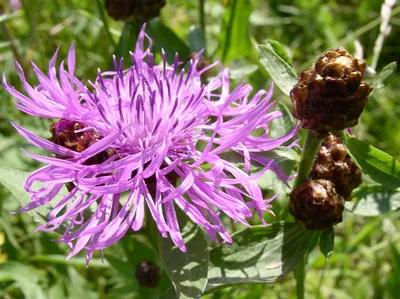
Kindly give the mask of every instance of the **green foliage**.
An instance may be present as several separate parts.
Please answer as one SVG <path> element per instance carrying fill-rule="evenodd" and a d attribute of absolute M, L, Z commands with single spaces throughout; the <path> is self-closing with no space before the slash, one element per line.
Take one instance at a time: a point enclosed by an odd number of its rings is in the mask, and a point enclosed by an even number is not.
<path fill-rule="evenodd" d="M 322 232 L 320 236 L 319 242 L 319 246 L 321 251 L 326 258 L 327 259 L 330 257 L 333 252 L 334 246 L 334 239 L 335 235 L 333 231 L 331 232 Z"/>
<path fill-rule="evenodd" d="M 355 201 L 346 202 L 345 208 L 353 213 L 353 214 L 363 216 L 377 216 L 381 214 L 386 213 L 390 211 L 396 210 L 400 208 L 400 193 L 391 189 L 388 189 L 381 186 L 367 186 L 359 188 L 356 192 L 351 195 L 357 200 Z"/>
<path fill-rule="evenodd" d="M 159 245 L 160 257 L 165 269 L 175 288 L 177 298 L 199 298 L 206 288 L 209 256 L 207 241 L 204 237 L 202 230 L 196 225 L 189 220 L 183 217 L 178 217 L 185 222 L 181 227 L 182 236 L 186 246 L 186 252 L 182 252 L 178 247 L 173 244 L 172 240 L 159 236 Z"/>
<path fill-rule="evenodd" d="M 296 74 L 293 70 L 287 63 L 287 62 L 276 53 L 273 48 L 260 45 L 255 45 L 259 56 L 260 61 L 266 69 L 275 83 L 284 94 L 289 95 L 291 90 L 293 86 L 297 82 L 297 78 Z"/>
<path fill-rule="evenodd" d="M 397 63 L 396 62 L 392 62 L 383 68 L 381 72 L 376 76 L 372 84 L 372 87 L 376 90 L 384 87 L 384 82 L 389 76 L 393 74 L 397 67 Z"/>
<path fill-rule="evenodd" d="M 356 139 L 346 132 L 344 130 L 341 135 L 343 144 L 344 144 L 348 153 L 362 170 L 366 174 L 370 176 L 375 181 L 386 187 L 395 189 L 400 187 L 400 163 L 391 156 L 367 143 Z"/>
<path fill-rule="evenodd" d="M 249 32 L 249 18 L 252 11 L 252 6 L 250 0 L 230 0 L 226 9 L 224 17 L 221 35 L 219 43 L 220 46 L 217 54 L 221 57 L 222 62 L 226 63 L 239 58 L 245 57 L 250 53 L 251 47 Z"/>
<path fill-rule="evenodd" d="M 28 172 L 18 170 L 0 166 L 0 181 L 12 194 L 15 198 L 21 205 L 21 207 L 25 206 L 30 202 L 29 193 L 26 192 L 24 188 L 24 184 L 27 178 L 30 173 Z M 40 207 L 40 208 L 27 212 L 31 215 L 35 222 L 43 223 L 43 217 L 40 215 L 46 215 L 50 211 L 44 207 Z"/>
<path fill-rule="evenodd" d="M 220 245 L 210 251 L 210 258 L 211 266 L 208 276 L 208 282 L 206 290 L 208 292 L 235 284 L 252 283 L 271 283 L 283 275 L 294 270 L 309 248 L 313 233 L 305 230 L 299 224 L 279 222 L 268 227 L 262 226 L 257 226 L 243 230 L 232 236 L 234 242 L 231 247 Z"/>

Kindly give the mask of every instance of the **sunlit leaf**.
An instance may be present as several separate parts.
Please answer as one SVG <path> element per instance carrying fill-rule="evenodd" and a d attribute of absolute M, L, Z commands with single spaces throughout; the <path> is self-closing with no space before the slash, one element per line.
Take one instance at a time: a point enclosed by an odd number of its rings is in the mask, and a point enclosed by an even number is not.
<path fill-rule="evenodd" d="M 273 50 L 269 47 L 261 45 L 255 45 L 258 53 L 261 64 L 265 67 L 268 72 L 275 83 L 284 94 L 289 95 L 291 90 L 293 86 L 297 82 L 297 78 L 296 74 L 292 68 Z"/>
<path fill-rule="evenodd" d="M 249 33 L 249 18 L 252 11 L 252 3 L 248 0 L 232 0 L 227 7 L 225 13 L 223 23 L 223 27 L 220 38 L 220 46 L 218 52 L 218 56 L 221 57 L 222 62 L 226 63 L 236 59 L 245 57 L 251 52 L 251 45 Z"/>
<path fill-rule="evenodd" d="M 371 179 L 386 187 L 395 189 L 400 187 L 400 163 L 393 158 L 393 157 L 382 151 L 365 142 L 358 140 L 350 135 L 347 131 L 342 131 L 341 135 L 343 144 L 344 144 L 348 153 L 365 174 L 369 175 Z"/>
<path fill-rule="evenodd" d="M 6 167 L 0 167 L 0 181 L 11 193 L 15 198 L 21 205 L 21 208 L 31 202 L 30 201 L 29 193 L 25 191 L 24 186 L 26 179 L 30 173 L 23 171 Z M 44 207 L 40 207 L 27 213 L 37 222 L 43 223 L 44 221 L 42 215 L 46 215 L 48 212 L 50 210 Z"/>
<path fill-rule="evenodd" d="M 19 288 L 27 299 L 45 299 L 47 298 L 43 290 L 39 285 L 39 277 L 38 272 L 32 267 L 13 261 L 9 261 L 0 264 L 0 283 L 4 282 L 15 281 L 14 286 Z"/>
<path fill-rule="evenodd" d="M 240 231 L 232 236 L 234 243 L 230 246 L 220 245 L 210 251 L 210 259 L 211 265 L 208 276 L 207 292 L 211 292 L 217 289 L 237 284 L 254 283 L 272 283 L 281 276 L 295 269 L 307 250 L 309 249 L 313 234 L 313 232 L 306 231 L 300 224 L 279 222 L 267 227 L 263 226 L 257 226 Z"/>
<path fill-rule="evenodd" d="M 362 216 L 377 216 L 390 211 L 400 209 L 400 193 L 386 188 L 382 186 L 367 186 L 361 188 L 355 192 L 351 195 L 355 198 L 351 201 L 346 202 L 345 208 L 354 214 Z"/>
<path fill-rule="evenodd" d="M 372 84 L 372 87 L 376 90 L 384 87 L 384 81 L 395 71 L 397 67 L 397 63 L 396 62 L 392 62 L 384 67 L 381 72 L 377 75 Z"/>
<path fill-rule="evenodd" d="M 269 47 L 280 57 L 290 66 L 292 66 L 292 60 L 286 50 L 284 46 L 280 43 L 278 41 L 269 39 L 268 42 L 267 46 Z"/>
<path fill-rule="evenodd" d="M 186 252 L 182 252 L 178 247 L 174 245 L 170 238 L 165 238 L 159 237 L 159 245 L 160 257 L 165 270 L 172 282 L 175 288 L 177 298 L 199 298 L 205 289 L 207 282 L 208 261 L 209 255 L 207 242 L 201 229 L 190 221 L 185 219 L 186 220 L 180 222 L 182 228 L 181 231 L 187 249 Z M 185 217 L 180 217 L 181 221 Z M 185 221 L 184 225 L 181 224 Z"/>

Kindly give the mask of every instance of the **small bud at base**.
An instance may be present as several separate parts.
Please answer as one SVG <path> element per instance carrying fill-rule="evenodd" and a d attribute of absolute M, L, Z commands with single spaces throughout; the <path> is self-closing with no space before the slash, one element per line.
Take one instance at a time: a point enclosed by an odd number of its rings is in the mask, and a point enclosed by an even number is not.
<path fill-rule="evenodd" d="M 158 286 L 160 279 L 160 269 L 157 265 L 150 261 L 143 261 L 137 265 L 136 268 L 135 276 L 140 286 L 148 288 L 155 288 Z"/>

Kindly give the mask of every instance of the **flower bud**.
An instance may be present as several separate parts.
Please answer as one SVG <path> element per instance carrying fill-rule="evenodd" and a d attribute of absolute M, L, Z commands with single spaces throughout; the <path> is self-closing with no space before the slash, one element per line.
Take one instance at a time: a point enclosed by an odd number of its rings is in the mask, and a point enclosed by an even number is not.
<path fill-rule="evenodd" d="M 83 123 L 67 120 L 62 118 L 61 120 L 52 124 L 49 131 L 51 132 L 52 136 L 49 140 L 57 144 L 69 149 L 77 152 L 81 152 L 95 143 L 101 139 L 102 137 L 97 131 L 93 130 L 83 130 L 88 127 Z M 89 165 L 100 164 L 106 160 L 116 152 L 112 149 L 108 149 L 107 151 L 104 151 L 88 159 L 84 164 Z M 56 155 L 56 157 L 61 158 L 66 158 L 62 156 Z"/>
<path fill-rule="evenodd" d="M 335 186 L 336 192 L 346 200 L 350 199 L 351 192 L 362 183 L 361 171 L 347 153 L 340 139 L 332 134 L 325 138 L 325 139 L 320 148 L 309 177 L 311 180 L 324 179 L 333 182 Z"/>
<path fill-rule="evenodd" d="M 160 279 L 160 269 L 157 265 L 150 261 L 143 261 L 137 265 L 136 270 L 135 276 L 140 286 L 148 288 L 155 288 L 158 286 Z"/>
<path fill-rule="evenodd" d="M 333 230 L 333 225 L 342 221 L 342 215 L 344 208 L 344 199 L 338 194 L 337 194 L 333 183 L 327 180 L 311 180 L 303 183 L 291 192 L 290 197 L 290 213 L 309 230 L 319 230 L 328 232 Z"/>
<path fill-rule="evenodd" d="M 362 61 L 349 54 L 344 48 L 340 47 L 326 52 L 320 56 L 316 63 L 300 74 L 298 81 L 291 90 L 290 94 L 294 107 L 293 116 L 303 122 L 303 128 L 309 129 L 317 132 L 319 136 L 324 137 L 330 132 L 340 131 L 346 128 L 355 126 L 358 122 L 359 117 L 367 103 L 368 97 L 373 88 L 365 82 L 363 77 L 366 64 Z"/>
<path fill-rule="evenodd" d="M 165 6 L 166 2 L 165 0 L 105 0 L 105 7 L 109 15 L 114 19 L 118 21 L 121 20 L 128 20 L 132 18 L 136 18 L 142 21 L 146 21 L 153 18 L 158 17 L 163 6 Z"/>

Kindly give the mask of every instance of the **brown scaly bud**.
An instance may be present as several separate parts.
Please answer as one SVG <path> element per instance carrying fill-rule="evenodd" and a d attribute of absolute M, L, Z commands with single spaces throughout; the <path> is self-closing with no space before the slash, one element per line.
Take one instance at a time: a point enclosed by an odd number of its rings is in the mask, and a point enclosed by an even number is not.
<path fill-rule="evenodd" d="M 342 215 L 344 208 L 344 199 L 338 194 L 337 194 L 333 183 L 327 180 L 311 180 L 303 183 L 292 191 L 290 195 L 290 213 L 309 230 L 319 230 L 328 232 L 333 230 L 333 225 L 342 221 Z"/>
<path fill-rule="evenodd" d="M 137 265 L 136 268 L 135 276 L 140 286 L 148 288 L 155 288 L 158 286 L 160 279 L 160 269 L 157 265 L 150 261 L 143 261 Z"/>
<path fill-rule="evenodd" d="M 303 128 L 315 131 L 321 137 L 327 136 L 329 132 L 341 131 L 346 128 L 355 126 L 367 102 L 369 94 L 372 92 L 372 87 L 365 82 L 363 77 L 366 64 L 362 61 L 349 54 L 344 48 L 340 47 L 326 52 L 320 56 L 316 63 L 300 74 L 298 81 L 291 90 L 290 94 L 294 107 L 293 116 L 303 122 Z"/>
<path fill-rule="evenodd" d="M 346 200 L 350 200 L 351 192 L 361 184 L 362 180 L 362 172 L 347 153 L 339 137 L 333 135 L 329 135 L 325 139 L 320 148 L 309 177 L 311 180 L 324 179 L 333 182 L 335 186 L 336 192 Z"/>
<path fill-rule="evenodd" d="M 147 21 L 160 15 L 160 10 L 165 6 L 166 2 L 165 0 L 105 0 L 105 7 L 109 15 L 114 19 L 118 21 L 123 19 L 124 21 L 135 18 L 143 21 Z"/>
<path fill-rule="evenodd" d="M 52 135 L 49 140 L 56 144 L 60 145 L 73 151 L 81 152 L 95 143 L 101 139 L 102 137 L 97 131 L 93 130 L 88 130 L 79 132 L 75 132 L 86 128 L 87 126 L 82 123 L 68 120 L 64 119 L 59 120 L 61 121 L 56 122 L 51 125 L 49 130 Z M 88 159 L 84 164 L 87 165 L 91 165 L 100 164 L 106 160 L 110 157 L 115 154 L 115 150 L 111 149 L 108 149 Z M 68 183 L 66 187 L 70 190 L 74 187 L 72 183 Z M 56 155 L 56 157 L 61 159 L 65 158 L 64 156 Z"/>

